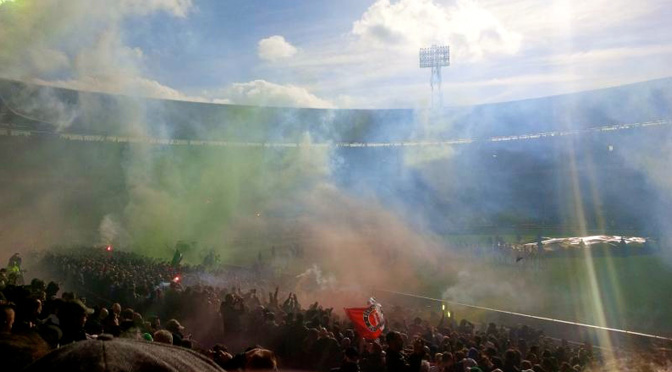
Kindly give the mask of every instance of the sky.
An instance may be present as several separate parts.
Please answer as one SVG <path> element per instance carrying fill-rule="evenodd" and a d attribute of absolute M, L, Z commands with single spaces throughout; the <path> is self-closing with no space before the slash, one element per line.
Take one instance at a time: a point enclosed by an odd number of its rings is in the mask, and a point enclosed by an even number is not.
<path fill-rule="evenodd" d="M 468 105 L 516 100 L 595 89 L 672 76 L 672 45 L 672 3 L 666 0 L 545 0 L 284 0 L 0 0 L 0 77 L 78 89 L 163 98 L 233 104 L 327 108 L 423 108 L 431 105 L 430 71 L 418 67 L 418 49 L 435 44 L 451 47 L 451 66 L 442 69 L 443 106 Z"/>

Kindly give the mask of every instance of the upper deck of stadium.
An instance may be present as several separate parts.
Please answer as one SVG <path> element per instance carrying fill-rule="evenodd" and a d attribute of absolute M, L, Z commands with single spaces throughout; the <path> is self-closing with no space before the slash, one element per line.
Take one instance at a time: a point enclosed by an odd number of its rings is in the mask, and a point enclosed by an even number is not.
<path fill-rule="evenodd" d="M 657 80 L 586 92 L 502 103 L 460 107 L 450 107 L 436 111 L 409 109 L 369 110 L 262 107 L 165 100 L 80 91 L 29 84 L 7 80 L 0 80 L 0 124 L 38 133 L 64 133 L 105 136 L 142 136 L 191 140 L 245 141 L 263 143 L 298 143 L 308 132 L 315 143 L 393 143 L 422 140 L 431 141 L 447 141 L 459 139 L 480 139 L 504 136 L 520 136 L 558 131 L 584 130 L 589 128 L 647 122 L 672 118 L 672 78 Z"/>

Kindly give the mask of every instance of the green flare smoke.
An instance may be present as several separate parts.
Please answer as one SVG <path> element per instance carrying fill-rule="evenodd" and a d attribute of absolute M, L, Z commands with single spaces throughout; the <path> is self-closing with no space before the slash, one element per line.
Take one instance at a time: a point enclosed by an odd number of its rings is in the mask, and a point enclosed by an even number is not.
<path fill-rule="evenodd" d="M 222 252 L 232 252 L 221 247 L 244 243 L 249 250 L 265 249 L 263 236 L 265 232 L 254 229 L 270 226 L 274 220 L 282 219 L 284 211 L 276 208 L 283 200 L 293 199 L 294 195 L 314 183 L 326 172 L 322 150 L 244 148 L 238 149 L 171 147 L 132 145 L 125 155 L 123 161 L 129 202 L 122 212 L 123 224 L 132 240 L 133 250 L 153 255 L 165 255 L 166 247 L 172 247 L 176 241 L 195 243 L 201 249 L 190 258 L 197 259 L 196 255 L 204 253 L 202 248 L 215 248 Z M 247 236 L 241 236 L 241 224 L 245 225 Z"/>

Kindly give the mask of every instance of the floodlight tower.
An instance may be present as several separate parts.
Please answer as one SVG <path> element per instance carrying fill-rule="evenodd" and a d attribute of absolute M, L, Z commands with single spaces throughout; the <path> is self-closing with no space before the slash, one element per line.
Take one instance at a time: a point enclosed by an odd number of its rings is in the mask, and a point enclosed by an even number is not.
<path fill-rule="evenodd" d="M 441 76 L 441 67 L 450 65 L 450 57 L 449 46 L 445 45 L 439 46 L 433 45 L 428 48 L 421 48 L 419 52 L 419 68 L 431 68 L 430 84 L 432 92 L 432 107 L 442 107 Z M 434 99 L 436 95 L 438 99 Z"/>

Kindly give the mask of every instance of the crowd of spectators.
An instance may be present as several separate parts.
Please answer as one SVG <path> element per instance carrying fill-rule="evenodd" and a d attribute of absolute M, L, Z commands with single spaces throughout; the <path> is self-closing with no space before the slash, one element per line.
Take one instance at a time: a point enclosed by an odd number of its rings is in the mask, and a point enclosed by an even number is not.
<path fill-rule="evenodd" d="M 477 326 L 465 320 L 459 322 L 445 315 L 429 317 L 421 309 L 393 306 L 385 312 L 387 331 L 377 340 L 367 340 L 355 331 L 350 321 L 332 308 L 327 308 L 317 303 L 301 304 L 296 293 L 281 292 L 279 287 L 269 288 L 266 278 L 256 286 L 246 277 L 246 288 L 232 281 L 229 286 L 219 287 L 205 284 L 183 285 L 179 277 L 198 274 L 198 268 L 178 267 L 130 253 L 90 249 L 63 253 L 47 253 L 42 259 L 42 266 L 49 268 L 50 283 L 35 278 L 27 285 L 16 285 L 0 275 L 0 363 L 11 371 L 18 371 L 56 349 L 62 349 L 87 340 L 112 336 L 121 339 L 132 339 L 139 343 L 164 343 L 198 353 L 225 370 L 287 370 L 387 372 L 540 371 L 556 372 L 612 370 L 626 367 L 632 370 L 663 370 L 668 362 L 661 353 L 633 356 L 627 353 L 619 358 L 620 368 L 608 363 L 603 352 L 589 344 L 572 344 L 544 337 L 543 333 L 526 326 L 506 327 L 489 324 Z M 363 302 L 353 299 L 353 305 Z"/>

